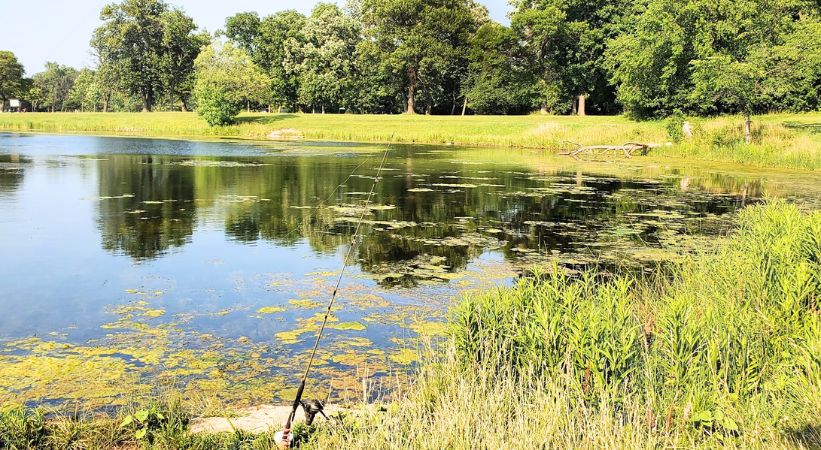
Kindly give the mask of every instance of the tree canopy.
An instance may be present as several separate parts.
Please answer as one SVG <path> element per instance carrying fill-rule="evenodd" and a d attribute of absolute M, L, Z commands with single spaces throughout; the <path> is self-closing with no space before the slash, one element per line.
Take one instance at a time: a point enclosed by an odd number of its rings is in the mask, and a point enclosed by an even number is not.
<path fill-rule="evenodd" d="M 143 104 L 143 110 L 150 112 L 161 93 L 167 90 L 170 99 L 190 88 L 193 62 L 201 46 L 208 42 L 209 38 L 205 35 L 195 33 L 196 27 L 192 19 L 179 10 L 171 8 L 163 0 L 125 0 L 121 3 L 106 5 L 99 14 L 103 24 L 95 30 L 92 43 L 103 64 L 112 66 L 120 85 L 131 94 L 139 96 Z"/>
<path fill-rule="evenodd" d="M 22 94 L 24 84 L 23 81 L 24 69 L 13 52 L 4 50 L 0 50 L 0 101 L 5 101 L 9 99 Z"/>
<path fill-rule="evenodd" d="M 244 104 L 261 101 L 267 96 L 267 90 L 270 82 L 266 75 L 256 66 L 246 52 L 230 43 L 222 45 L 214 45 L 204 48 L 195 61 L 196 75 L 194 94 L 198 113 L 211 125 L 226 125 L 234 121 Z"/>
<path fill-rule="evenodd" d="M 665 115 L 678 111 L 701 113 L 746 112 L 775 109 L 796 110 L 818 108 L 818 90 L 821 82 L 816 65 L 806 65 L 804 61 L 818 61 L 820 34 L 817 4 L 800 0 L 682 0 L 666 1 L 656 0 L 648 3 L 646 11 L 638 18 L 635 27 L 612 41 L 608 53 L 611 78 L 618 88 L 618 98 L 630 114 L 642 117 Z"/>
<path fill-rule="evenodd" d="M 240 12 L 228 18 L 216 37 L 221 45 L 210 47 L 212 37 L 199 29 L 190 16 L 162 0 L 124 0 L 103 7 L 91 44 L 98 61 L 95 68 L 78 70 L 52 64 L 28 80 L 11 52 L 0 52 L 0 100 L 20 95 L 36 110 L 184 110 L 206 107 L 192 100 L 216 101 L 215 92 L 240 82 L 242 90 L 229 93 L 227 113 L 218 123 L 232 120 L 236 107 L 274 111 L 457 114 L 525 114 L 539 110 L 557 114 L 610 114 L 624 112 L 636 118 L 661 117 L 673 114 L 711 114 L 818 110 L 821 106 L 821 11 L 817 0 L 513 0 L 510 27 L 495 22 L 476 0 L 348 0 L 343 8 L 334 3 L 318 3 L 308 16 L 290 9 L 263 16 L 255 12 Z M 210 48 L 209 58 L 243 68 L 245 79 L 215 81 L 215 74 L 194 63 L 203 48 Z"/>

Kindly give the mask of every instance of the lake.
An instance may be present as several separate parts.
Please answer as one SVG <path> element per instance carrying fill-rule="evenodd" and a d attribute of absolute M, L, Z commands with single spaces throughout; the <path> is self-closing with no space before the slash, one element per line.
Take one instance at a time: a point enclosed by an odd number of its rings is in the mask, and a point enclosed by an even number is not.
<path fill-rule="evenodd" d="M 371 204 L 366 204 L 385 146 L 326 143 L 194 142 L 150 139 L 0 134 L 0 403 L 57 404 L 72 400 L 95 406 L 115 405 L 165 386 L 225 402 L 264 403 L 291 397 L 360 218 L 362 235 L 353 252 L 319 356 L 313 394 L 341 398 L 377 397 L 395 388 L 414 365 L 420 340 L 443 336 L 448 307 L 462 295 L 509 284 L 532 266 L 576 272 L 594 266 L 640 274 L 708 248 L 731 228 L 734 211 L 768 196 L 817 203 L 821 182 L 811 174 L 761 171 L 730 166 L 661 161 L 646 157 L 579 161 L 535 151 L 421 146 L 391 146 Z"/>

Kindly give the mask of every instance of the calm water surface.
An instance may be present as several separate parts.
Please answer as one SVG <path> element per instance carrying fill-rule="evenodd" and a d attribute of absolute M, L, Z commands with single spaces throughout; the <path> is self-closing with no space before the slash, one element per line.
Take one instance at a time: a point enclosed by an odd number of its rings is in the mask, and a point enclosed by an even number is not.
<path fill-rule="evenodd" d="M 311 342 L 382 156 L 380 147 L 330 144 L 268 144 L 0 134 L 0 359 L 3 363 L 0 399 L 45 402 L 79 398 L 111 403 L 121 385 L 149 385 L 165 377 L 185 389 L 217 391 L 226 400 L 262 401 L 285 396 Z M 325 378 L 317 388 L 348 395 L 360 388 L 362 376 L 372 381 L 391 371 L 404 372 L 415 360 L 415 337 L 440 334 L 447 307 L 465 290 L 484 290 L 512 282 L 526 266 L 557 263 L 574 270 L 592 265 L 643 271 L 710 245 L 715 237 L 727 231 L 734 210 L 757 200 L 777 184 L 777 192 L 791 191 L 767 176 L 691 170 L 635 160 L 616 164 L 576 162 L 529 152 L 400 146 L 391 149 L 371 207 L 365 212 L 364 234 L 345 280 L 319 365 Z M 71 388 L 93 376 L 94 394 Z"/>

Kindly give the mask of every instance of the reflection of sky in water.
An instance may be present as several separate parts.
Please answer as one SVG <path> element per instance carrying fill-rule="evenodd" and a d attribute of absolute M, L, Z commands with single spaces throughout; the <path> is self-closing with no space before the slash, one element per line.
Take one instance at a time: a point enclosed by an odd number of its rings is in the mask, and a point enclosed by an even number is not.
<path fill-rule="evenodd" d="M 247 335 L 251 342 L 277 342 L 277 337 L 323 309 L 293 306 L 292 301 L 327 302 L 341 259 L 377 162 L 371 147 L 334 144 L 259 144 L 0 134 L 0 339 L 15 339 L 57 331 L 67 333 L 67 341 L 81 343 L 108 333 L 99 326 L 114 320 L 109 307 L 142 299 L 166 313 L 157 322 L 179 321 L 194 330 L 232 339 Z M 367 215 L 366 237 L 345 279 L 336 316 L 340 323 L 358 322 L 368 329 L 331 331 L 329 341 L 346 336 L 367 336 L 377 348 L 393 347 L 392 338 L 411 338 L 415 333 L 397 324 L 415 314 L 425 319 L 441 317 L 449 302 L 464 289 L 491 286 L 511 279 L 515 268 L 552 258 L 576 267 L 596 260 L 617 266 L 633 259 L 666 257 L 667 246 L 702 243 L 692 236 L 719 233 L 727 223 L 723 215 L 762 193 L 761 181 L 724 176 L 689 177 L 676 170 L 657 169 L 653 176 L 607 177 L 560 169 L 529 170 L 525 164 L 455 149 L 395 147 L 374 201 L 384 208 Z M 297 351 L 308 346 L 312 334 L 306 331 L 295 346 L 275 344 L 272 352 Z M 311 210 L 343 183 L 327 203 L 342 208 Z M 263 306 L 284 306 L 284 311 L 264 316 L 256 313 Z M 346 178 L 360 163 L 359 176 Z"/>
<path fill-rule="evenodd" d="M 291 283 L 313 272 L 338 271 L 342 249 L 354 224 L 343 217 L 328 218 L 328 211 L 292 208 L 318 205 L 366 156 L 296 156 L 264 157 L 294 144 L 269 147 L 231 143 L 201 143 L 181 141 L 41 136 L 3 137 L 3 153 L 23 155 L 30 162 L 20 164 L 21 179 L 14 192 L 1 198 L 0 230 L 5 256 L 0 263 L 6 281 L 1 289 L 5 312 L 0 319 L 4 337 L 16 337 L 76 327 L 71 335 L 83 340 L 100 332 L 87 326 L 108 320 L 103 306 L 128 300 L 126 289 L 164 292 L 159 304 L 170 312 L 213 312 L 242 306 L 253 312 L 258 305 L 288 303 L 289 287 L 278 289 L 269 286 L 271 278 L 285 278 Z M 413 276 L 413 272 L 392 266 L 438 253 L 460 269 L 482 253 L 480 249 L 499 239 L 512 243 L 507 253 L 533 246 L 525 222 L 581 223 L 586 217 L 612 216 L 613 201 L 608 197 L 572 191 L 577 183 L 607 194 L 623 189 L 659 190 L 655 184 L 626 185 L 617 179 L 560 179 L 567 191 L 552 198 L 508 195 L 514 193 L 533 195 L 554 179 L 543 174 L 530 181 L 527 173 L 488 166 L 453 164 L 453 154 L 428 153 L 407 160 L 408 150 L 395 150 L 375 200 L 377 204 L 397 205 L 395 210 L 373 212 L 372 220 L 387 223 L 401 221 L 418 224 L 408 229 L 380 225 L 364 239 L 359 263 L 377 272 Z M 272 332 L 262 321 L 235 321 L 232 314 L 194 321 L 229 336 L 252 333 L 262 340 Z M 372 179 L 352 177 L 328 204 L 347 203 L 355 207 L 369 187 Z M 547 228 L 534 231 L 539 244 L 563 251 L 573 244 L 573 237 L 554 235 Z M 203 155 L 210 160 L 267 165 L 231 167 L 178 164 Z M 474 251 L 464 251 L 459 241 L 452 256 L 439 239 L 458 239 L 469 234 Z M 719 199 L 701 208 L 721 213 L 734 203 Z M 368 176 L 377 157 L 365 163 L 358 173 Z M 351 273 L 359 283 L 375 284 L 355 270 Z M 420 187 L 442 192 L 407 192 Z"/>

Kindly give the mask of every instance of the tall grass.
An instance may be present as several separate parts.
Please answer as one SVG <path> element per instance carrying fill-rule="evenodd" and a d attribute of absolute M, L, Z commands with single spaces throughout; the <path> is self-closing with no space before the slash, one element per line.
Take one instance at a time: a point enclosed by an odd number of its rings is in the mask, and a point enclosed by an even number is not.
<path fill-rule="evenodd" d="M 636 448 L 693 446 L 743 448 L 819 448 L 821 442 L 821 347 L 821 212 L 803 213 L 793 206 L 776 204 L 748 209 L 741 214 L 738 229 L 721 249 L 682 264 L 669 274 L 639 281 L 625 276 L 605 277 L 588 274 L 573 278 L 555 270 L 522 280 L 514 287 L 469 297 L 454 311 L 452 339 L 440 355 L 422 369 L 413 388 L 384 414 L 369 413 L 344 428 L 325 430 L 313 443 L 318 448 L 350 447 L 355 448 Z"/>
<path fill-rule="evenodd" d="M 656 150 L 656 154 L 692 159 L 726 161 L 765 167 L 779 167 L 812 170 L 821 170 L 821 134 L 811 127 L 800 127 L 788 126 L 790 119 L 780 120 L 779 116 L 762 116 L 754 118 L 751 144 L 744 143 L 743 118 L 734 116 L 709 119 L 694 119 L 695 129 L 693 138 L 683 140 L 672 146 L 666 146 Z M 816 115 L 807 115 L 801 123 L 821 123 Z"/>

